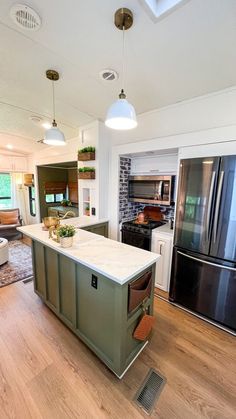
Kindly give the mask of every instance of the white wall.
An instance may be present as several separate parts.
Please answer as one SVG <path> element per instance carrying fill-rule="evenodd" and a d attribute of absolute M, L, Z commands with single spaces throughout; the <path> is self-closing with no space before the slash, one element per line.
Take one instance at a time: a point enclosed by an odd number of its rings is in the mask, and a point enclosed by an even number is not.
<path fill-rule="evenodd" d="M 113 145 L 111 155 L 111 160 L 109 200 L 110 237 L 114 239 L 118 238 L 118 197 L 119 175 L 119 156 L 135 153 L 158 150 L 166 150 L 176 148 L 181 149 L 182 154 L 184 148 L 188 147 L 188 155 L 199 153 L 203 145 L 210 145 L 208 150 L 213 156 L 215 148 L 218 155 L 223 149 L 232 154 L 232 149 L 236 149 L 234 141 L 236 140 L 236 87 L 213 94 L 201 97 L 147 113 L 138 117 L 138 128 L 126 133 L 112 132 L 112 141 Z M 194 150 L 196 145 L 199 151 Z M 213 146 L 218 143 L 218 147 Z"/>
<path fill-rule="evenodd" d="M 124 132 L 112 131 L 112 144 L 115 145 L 160 138 L 192 132 L 200 131 L 218 127 L 229 126 L 236 123 L 236 85 L 234 87 L 211 94 L 199 97 L 145 113 L 138 116 L 138 126 L 136 129 Z"/>

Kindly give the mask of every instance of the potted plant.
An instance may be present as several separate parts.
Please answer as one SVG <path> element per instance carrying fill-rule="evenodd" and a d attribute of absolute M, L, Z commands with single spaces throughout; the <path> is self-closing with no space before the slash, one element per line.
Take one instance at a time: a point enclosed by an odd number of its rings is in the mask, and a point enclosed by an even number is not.
<path fill-rule="evenodd" d="M 75 227 L 72 225 L 68 225 L 64 224 L 66 225 L 60 225 L 57 229 L 57 234 L 59 238 L 61 246 L 64 248 L 67 248 L 72 246 L 73 242 L 73 236 L 75 235 L 76 231 Z"/>
<path fill-rule="evenodd" d="M 95 179 L 95 168 L 93 167 L 82 167 L 78 169 L 78 175 L 79 179 Z"/>
<path fill-rule="evenodd" d="M 72 204 L 70 200 L 64 199 L 61 201 L 61 205 L 64 206 L 72 206 Z"/>
<path fill-rule="evenodd" d="M 95 147 L 90 146 L 83 148 L 79 150 L 78 151 L 78 160 L 81 161 L 86 161 L 95 160 Z"/>
<path fill-rule="evenodd" d="M 90 216 L 90 208 L 88 204 L 85 209 L 85 215 Z"/>

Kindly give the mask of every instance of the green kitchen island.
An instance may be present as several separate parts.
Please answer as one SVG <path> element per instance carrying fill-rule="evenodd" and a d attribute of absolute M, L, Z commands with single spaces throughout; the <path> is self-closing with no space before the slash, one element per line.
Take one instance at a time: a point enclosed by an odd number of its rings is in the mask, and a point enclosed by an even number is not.
<path fill-rule="evenodd" d="M 152 314 L 153 309 L 155 267 L 159 255 L 118 242 L 106 238 L 82 229 L 78 228 L 72 248 L 63 249 L 58 243 L 50 239 L 47 231 L 43 231 L 41 224 L 20 227 L 19 230 L 24 234 L 32 239 L 32 254 L 34 274 L 34 290 L 43 301 L 120 379 L 149 341 L 139 341 L 133 338 L 133 332 L 143 315 L 143 308 L 146 308 L 147 313 Z M 66 220 L 66 224 L 76 223 L 75 219 Z"/>

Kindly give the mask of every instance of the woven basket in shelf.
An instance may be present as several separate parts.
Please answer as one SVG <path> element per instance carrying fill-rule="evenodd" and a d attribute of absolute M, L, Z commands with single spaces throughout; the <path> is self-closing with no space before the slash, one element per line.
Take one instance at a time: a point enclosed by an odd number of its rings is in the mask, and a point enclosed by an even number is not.
<path fill-rule="evenodd" d="M 78 172 L 78 178 L 81 179 L 95 179 L 95 171 L 90 171 L 85 172 Z"/>
<path fill-rule="evenodd" d="M 86 152 L 82 153 L 78 153 L 78 161 L 88 161 L 95 160 L 95 152 Z"/>

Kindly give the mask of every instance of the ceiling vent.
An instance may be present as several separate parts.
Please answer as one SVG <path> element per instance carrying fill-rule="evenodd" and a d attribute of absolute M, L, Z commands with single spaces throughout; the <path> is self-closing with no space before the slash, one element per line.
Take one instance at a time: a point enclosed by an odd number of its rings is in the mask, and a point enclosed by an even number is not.
<path fill-rule="evenodd" d="M 37 12 L 28 6 L 27 6 L 23 4 L 16 4 L 11 7 L 10 11 L 10 15 L 15 24 L 22 29 L 28 30 L 31 31 L 37 31 L 41 26 L 41 19 Z"/>
<path fill-rule="evenodd" d="M 43 120 L 41 117 L 34 115 L 30 116 L 29 118 L 34 124 L 39 125 Z"/>
<path fill-rule="evenodd" d="M 118 79 L 118 73 L 115 71 L 110 69 L 107 69 L 103 70 L 99 73 L 100 77 L 103 81 L 114 81 Z"/>

